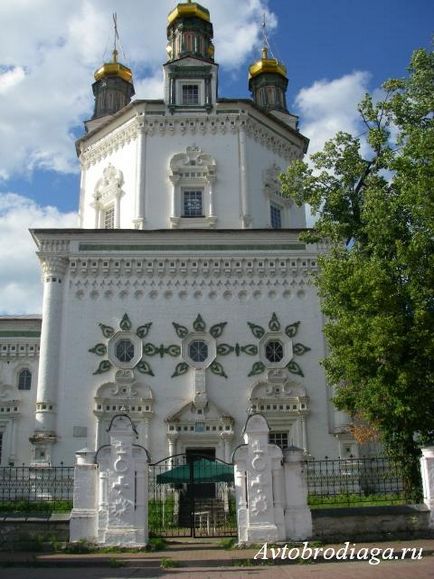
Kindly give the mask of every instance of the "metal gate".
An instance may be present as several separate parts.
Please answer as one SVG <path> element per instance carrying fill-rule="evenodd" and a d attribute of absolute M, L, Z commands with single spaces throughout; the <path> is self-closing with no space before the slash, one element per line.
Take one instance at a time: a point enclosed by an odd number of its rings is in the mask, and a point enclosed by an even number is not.
<path fill-rule="evenodd" d="M 198 455 L 190 456 L 180 454 L 169 457 L 149 466 L 149 486 L 148 521 L 150 534 L 154 536 L 175 537 L 210 537 L 231 536 L 237 534 L 233 469 L 232 465 L 220 460 Z"/>

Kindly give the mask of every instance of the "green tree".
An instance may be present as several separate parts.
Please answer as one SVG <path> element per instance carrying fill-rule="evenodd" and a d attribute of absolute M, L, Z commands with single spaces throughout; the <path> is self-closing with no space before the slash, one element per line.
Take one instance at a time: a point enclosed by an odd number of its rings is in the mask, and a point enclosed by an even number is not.
<path fill-rule="evenodd" d="M 369 145 L 369 162 L 363 157 L 359 139 L 345 133 L 339 133 L 311 158 L 313 168 L 300 161 L 292 164 L 281 178 L 283 192 L 294 199 L 297 204 L 309 203 L 318 216 L 315 226 L 303 236 L 307 242 L 325 241 L 328 249 L 320 259 L 320 270 L 316 280 L 327 322 L 324 330 L 331 350 L 324 363 L 328 381 L 336 387 L 335 405 L 375 427 L 388 454 L 400 462 L 408 490 L 419 487 L 419 445 L 433 439 L 434 430 L 434 53 L 419 49 L 413 54 L 407 78 L 388 80 L 383 86 L 384 98 L 377 103 L 367 94 L 359 107 Z"/>

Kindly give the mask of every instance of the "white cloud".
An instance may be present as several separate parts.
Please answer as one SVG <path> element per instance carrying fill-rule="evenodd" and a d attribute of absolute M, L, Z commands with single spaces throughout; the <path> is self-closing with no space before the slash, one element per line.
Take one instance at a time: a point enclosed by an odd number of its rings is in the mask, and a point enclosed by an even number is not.
<path fill-rule="evenodd" d="M 77 226 L 77 215 L 73 213 L 62 213 L 54 207 L 41 207 L 30 199 L 14 193 L 0 194 L 0 268 L 0 314 L 10 314 L 37 313 L 41 311 L 42 288 L 40 280 L 40 266 L 35 252 L 36 247 L 28 229 L 33 228 L 60 228 Z"/>
<path fill-rule="evenodd" d="M 301 130 L 310 140 L 309 155 L 321 149 L 326 141 L 331 138 L 339 131 L 345 131 L 357 136 L 363 131 L 357 106 L 367 91 L 370 78 L 370 73 L 362 71 L 356 71 L 351 74 L 332 80 L 323 80 L 317 81 L 309 87 L 301 89 L 296 98 L 296 103 L 301 119 Z"/>
<path fill-rule="evenodd" d="M 0 94 L 5 94 L 8 90 L 17 85 L 23 80 L 25 76 L 25 70 L 21 67 L 14 67 L 0 74 Z"/>
<path fill-rule="evenodd" d="M 72 130 L 92 114 L 93 99 L 91 89 L 93 74 L 103 61 L 109 59 L 113 40 L 112 13 L 117 12 L 121 41 L 126 53 L 126 61 L 132 68 L 150 71 L 145 78 L 135 75 L 136 91 L 139 97 L 162 98 L 161 73 L 157 71 L 165 60 L 167 14 L 176 6 L 174 0 L 161 0 L 156 3 L 149 0 L 75 0 L 1 0 L 0 5 L 0 20 L 3 24 L 0 39 L 0 95 L 3 114 L 0 119 L 0 155 L 1 161 L 0 179 L 18 175 L 42 167 L 64 173 L 78 171 L 74 148 Z M 234 70 L 253 58 L 252 51 L 259 46 L 262 14 L 266 13 L 270 28 L 275 27 L 275 18 L 267 8 L 268 0 L 207 0 L 215 30 L 216 59 L 223 68 Z"/>
<path fill-rule="evenodd" d="M 134 83 L 136 98 L 141 99 L 159 99 L 163 98 L 164 88 L 164 84 L 163 73 L 161 69 L 157 69 L 150 75 L 143 79 L 141 79 Z"/>

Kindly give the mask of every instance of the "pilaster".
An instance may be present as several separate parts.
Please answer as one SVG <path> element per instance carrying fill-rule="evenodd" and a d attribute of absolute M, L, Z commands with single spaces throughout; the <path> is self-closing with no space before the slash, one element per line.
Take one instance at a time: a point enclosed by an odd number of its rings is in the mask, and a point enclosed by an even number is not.
<path fill-rule="evenodd" d="M 65 257 L 40 255 L 43 281 L 43 298 L 39 372 L 35 416 L 35 431 L 30 440 L 34 446 L 34 463 L 51 464 L 51 445 L 56 442 L 55 423 L 57 393 L 59 384 L 59 366 L 64 288 L 63 282 L 68 262 Z"/>

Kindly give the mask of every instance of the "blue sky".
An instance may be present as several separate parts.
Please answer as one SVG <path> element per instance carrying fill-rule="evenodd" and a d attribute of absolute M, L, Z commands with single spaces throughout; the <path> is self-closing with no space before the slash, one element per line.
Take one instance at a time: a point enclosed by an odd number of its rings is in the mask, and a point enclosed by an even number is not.
<path fill-rule="evenodd" d="M 2 0 L 0 7 L 2 30 L 0 37 L 0 279 L 0 313 L 37 311 L 40 306 L 39 275 L 33 245 L 25 229 L 31 226 L 74 226 L 78 197 L 78 163 L 75 156 L 74 141 L 82 132 L 82 121 L 91 116 L 93 71 L 109 56 L 112 40 L 112 12 L 117 11 L 122 45 L 126 56 L 122 59 L 133 69 L 137 95 L 141 98 L 158 98 L 161 94 L 161 65 L 165 59 L 165 30 L 167 13 L 177 4 L 172 0 L 36 0 Z M 273 54 L 287 65 L 289 80 L 288 103 L 291 110 L 300 115 L 301 129 L 311 140 L 311 152 L 316 150 L 339 129 L 358 132 L 360 128 L 355 111 L 356 105 L 366 90 L 377 91 L 384 79 L 405 75 L 412 50 L 419 47 L 430 49 L 434 18 L 434 2 L 430 0 L 259 0 L 203 0 L 202 4 L 209 8 L 214 26 L 216 61 L 220 63 L 220 97 L 248 97 L 247 66 L 258 57 L 261 44 L 261 20 L 265 11 Z M 29 283 L 35 296 L 29 300 Z M 16 259 L 17 247 L 23 256 Z"/>

